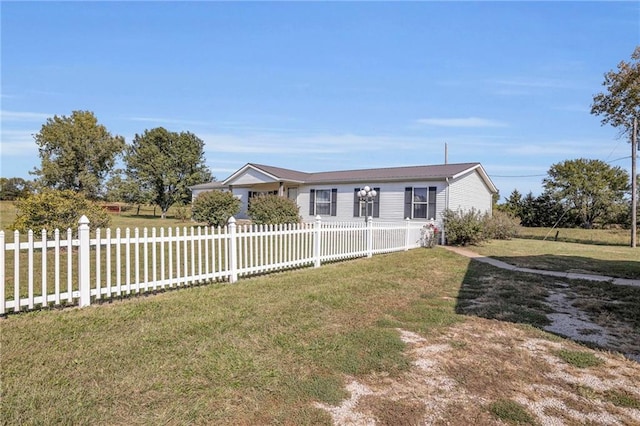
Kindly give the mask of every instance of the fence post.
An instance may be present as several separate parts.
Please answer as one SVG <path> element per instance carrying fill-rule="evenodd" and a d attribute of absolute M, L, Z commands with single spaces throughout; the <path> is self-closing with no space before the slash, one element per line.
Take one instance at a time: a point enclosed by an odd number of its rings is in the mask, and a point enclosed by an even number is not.
<path fill-rule="evenodd" d="M 5 235 L 4 231 L 0 231 L 0 315 L 4 315 L 6 307 L 5 284 Z"/>
<path fill-rule="evenodd" d="M 228 219 L 229 241 L 229 252 L 227 255 L 229 260 L 229 264 L 230 282 L 234 283 L 238 280 L 237 267 L 237 252 L 236 229 L 236 220 L 233 216 Z"/>
<path fill-rule="evenodd" d="M 314 260 L 314 267 L 316 268 L 321 266 L 321 218 L 318 214 L 315 219 L 314 228 L 314 235 L 313 244 L 314 250 L 313 254 Z"/>
<path fill-rule="evenodd" d="M 410 243 L 410 220 L 407 216 L 407 218 L 405 218 L 405 247 L 404 251 L 408 251 L 410 247 L 409 245 Z"/>
<path fill-rule="evenodd" d="M 84 214 L 79 221 L 78 235 L 79 237 L 78 264 L 78 278 L 80 299 L 79 300 L 79 306 L 82 307 L 89 306 L 91 302 L 90 301 L 90 237 L 89 220 Z"/>
<path fill-rule="evenodd" d="M 373 219 L 370 215 L 367 219 L 366 240 L 367 246 L 366 248 L 367 252 L 367 256 L 368 258 L 372 257 L 373 253 Z"/>

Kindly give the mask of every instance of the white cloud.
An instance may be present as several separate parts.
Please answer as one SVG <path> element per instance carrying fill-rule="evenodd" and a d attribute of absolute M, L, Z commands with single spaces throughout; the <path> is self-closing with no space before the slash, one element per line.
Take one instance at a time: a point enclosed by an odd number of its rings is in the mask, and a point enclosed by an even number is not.
<path fill-rule="evenodd" d="M 424 140 L 408 138 L 397 138 L 378 136 L 363 136 L 351 134 L 325 134 L 309 135 L 301 134 L 297 135 L 285 134 L 260 133 L 260 134 L 233 135 L 229 134 L 203 134 L 198 136 L 206 142 L 205 151 L 220 153 L 297 155 L 336 155 L 345 154 L 356 155 L 360 153 L 367 156 L 367 152 L 420 147 Z"/>
<path fill-rule="evenodd" d="M 37 155 L 37 146 L 33 138 L 33 132 L 22 130 L 5 130 L 3 129 L 1 134 L 0 151 L 2 157 L 11 156 L 24 156 Z"/>
<path fill-rule="evenodd" d="M 157 123 L 161 124 L 184 125 L 206 125 L 211 124 L 204 121 L 188 120 L 175 119 L 171 119 L 156 117 L 130 117 L 127 119 L 131 121 L 142 122 Z"/>
<path fill-rule="evenodd" d="M 441 127 L 473 128 L 492 127 L 508 127 L 506 123 L 500 121 L 475 117 L 469 117 L 465 118 L 426 118 L 416 120 L 420 124 Z"/>
<path fill-rule="evenodd" d="M 3 122 L 7 122 L 11 121 L 13 122 L 18 121 L 27 122 L 40 121 L 44 121 L 51 116 L 50 114 L 31 112 L 18 112 L 14 111 L 0 110 L 0 116 Z"/>

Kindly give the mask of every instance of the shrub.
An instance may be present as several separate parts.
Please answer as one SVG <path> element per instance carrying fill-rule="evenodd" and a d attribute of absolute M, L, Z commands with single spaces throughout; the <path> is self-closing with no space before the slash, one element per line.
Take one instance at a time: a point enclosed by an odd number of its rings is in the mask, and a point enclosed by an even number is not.
<path fill-rule="evenodd" d="M 182 222 L 185 222 L 190 219 L 189 209 L 186 205 L 181 205 L 174 208 L 174 218 Z"/>
<path fill-rule="evenodd" d="M 251 199 L 248 210 L 248 214 L 254 223 L 259 224 L 275 224 L 296 223 L 300 222 L 299 207 L 293 200 L 275 195 L 262 195 Z"/>
<path fill-rule="evenodd" d="M 492 239 L 507 240 L 517 236 L 520 224 L 520 220 L 513 214 L 504 211 L 494 210 L 492 215 L 485 215 L 483 222 L 485 238 Z"/>
<path fill-rule="evenodd" d="M 237 214 L 240 211 L 241 201 L 230 192 L 215 190 L 205 192 L 197 196 L 192 205 L 192 218 L 199 222 L 204 222 L 211 226 L 225 226 L 229 218 Z"/>
<path fill-rule="evenodd" d="M 443 211 L 443 219 L 447 244 L 454 245 L 461 245 L 476 244 L 485 240 L 483 221 L 483 217 L 480 212 L 472 208 L 468 211 L 459 210 L 455 212 L 449 209 Z"/>
<path fill-rule="evenodd" d="M 69 190 L 60 190 L 46 189 L 41 192 L 32 194 L 16 200 L 17 217 L 11 227 L 21 232 L 26 232 L 30 229 L 37 231 L 44 229 L 51 234 L 56 228 L 63 232 L 70 227 L 77 235 L 78 222 L 81 216 L 85 215 L 89 220 L 91 229 L 108 227 L 110 223 L 110 218 L 107 212 L 99 205 L 89 200 L 82 194 Z"/>

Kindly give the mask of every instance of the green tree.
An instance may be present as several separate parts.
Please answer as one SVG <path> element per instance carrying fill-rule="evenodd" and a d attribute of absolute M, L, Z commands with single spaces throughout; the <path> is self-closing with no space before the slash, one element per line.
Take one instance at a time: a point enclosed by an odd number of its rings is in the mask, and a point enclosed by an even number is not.
<path fill-rule="evenodd" d="M 498 209 L 505 212 L 517 217 L 521 217 L 522 203 L 522 196 L 520 192 L 515 188 L 506 200 L 505 200 L 504 204 L 498 205 Z"/>
<path fill-rule="evenodd" d="M 7 178 L 2 177 L 0 180 L 0 200 L 12 201 L 20 197 L 24 197 L 33 191 L 33 182 L 19 177 Z"/>
<path fill-rule="evenodd" d="M 593 96 L 593 103 L 591 109 L 591 114 L 602 116 L 601 122 L 603 125 L 608 124 L 620 129 L 625 134 L 630 134 L 633 126 L 633 119 L 640 117 L 640 46 L 637 46 L 631 56 L 632 62 L 621 61 L 618 65 L 618 71 L 611 70 L 604 75 L 604 82 L 601 84 L 606 88 L 606 92 L 601 92 Z"/>
<path fill-rule="evenodd" d="M 640 131 L 638 124 L 640 117 L 640 44 L 634 50 L 631 56 L 632 62 L 620 61 L 617 72 L 612 70 L 606 73 L 603 85 L 607 91 L 594 95 L 591 113 L 602 117 L 601 125 L 609 124 L 621 130 L 621 134 L 630 136 L 631 148 L 631 176 L 632 180 L 631 187 L 631 247 L 636 247 L 637 229 L 638 190 L 637 163 L 638 138 Z"/>
<path fill-rule="evenodd" d="M 195 221 L 207 223 L 210 226 L 225 226 L 230 217 L 235 215 L 240 211 L 241 203 L 239 199 L 235 197 L 232 193 L 227 191 L 214 190 L 201 193 L 194 199 L 192 207 L 192 217 Z"/>
<path fill-rule="evenodd" d="M 98 124 L 97 119 L 91 111 L 73 111 L 71 116 L 56 116 L 48 119 L 34 139 L 39 148 L 39 154 L 41 161 L 41 169 L 35 169 L 32 173 L 38 176 L 38 183 L 45 187 L 62 190 L 67 189 L 85 193 L 89 198 L 95 198 L 99 195 L 102 183 L 115 164 L 116 157 L 121 154 L 125 146 L 124 138 L 120 136 L 112 136 L 103 125 Z"/>
<path fill-rule="evenodd" d="M 619 167 L 613 167 L 600 160 L 578 159 L 566 161 L 552 165 L 548 172 L 548 177 L 542 180 L 547 193 L 556 200 L 563 203 L 576 214 L 582 227 L 591 228 L 595 222 L 604 218 L 609 214 L 612 206 L 624 203 L 624 197 L 629 188 L 629 177 L 627 172 Z"/>
<path fill-rule="evenodd" d="M 106 184 L 105 200 L 111 202 L 121 202 L 129 204 L 134 204 L 138 206 L 138 210 L 137 214 L 139 213 L 140 205 L 152 203 L 153 198 L 153 194 L 150 188 L 142 185 L 127 175 L 121 170 L 116 170 Z"/>
<path fill-rule="evenodd" d="M 56 228 L 63 232 L 70 228 L 77 234 L 78 222 L 82 215 L 86 215 L 89 220 L 91 229 L 108 227 L 110 220 L 107 212 L 100 206 L 86 198 L 83 194 L 70 190 L 59 190 L 45 189 L 38 193 L 31 194 L 26 197 L 18 199 L 15 203 L 17 211 L 16 219 L 11 227 L 22 232 L 30 230 L 38 231 L 45 229 L 51 234 Z"/>
<path fill-rule="evenodd" d="M 147 187 L 152 191 L 152 201 L 161 208 L 162 218 L 166 218 L 167 211 L 174 203 L 185 204 L 191 199 L 191 192 L 188 187 L 196 184 L 208 182 L 213 179 L 210 171 L 205 163 L 204 154 L 204 142 L 191 132 L 171 132 L 161 127 L 145 131 L 142 135 L 135 135 L 132 145 L 127 148 L 125 158 L 128 176 L 142 186 Z"/>
<path fill-rule="evenodd" d="M 249 216 L 255 224 L 281 224 L 296 223 L 300 222 L 299 206 L 291 199 L 275 195 L 261 195 L 251 199 L 249 204 L 248 211 Z"/>

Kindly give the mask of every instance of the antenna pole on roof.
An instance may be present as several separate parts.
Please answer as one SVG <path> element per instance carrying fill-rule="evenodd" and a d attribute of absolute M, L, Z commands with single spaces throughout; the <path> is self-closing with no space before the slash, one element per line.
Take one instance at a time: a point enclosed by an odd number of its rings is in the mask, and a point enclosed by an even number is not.
<path fill-rule="evenodd" d="M 447 143 L 445 143 L 444 160 L 444 164 L 448 164 L 448 147 Z"/>

